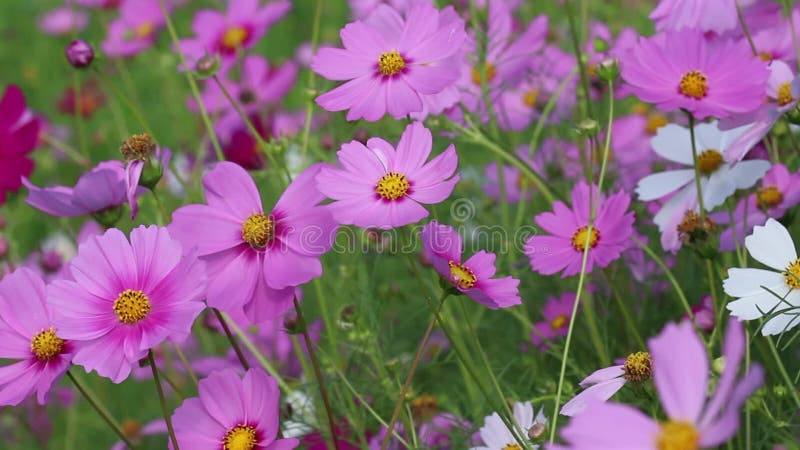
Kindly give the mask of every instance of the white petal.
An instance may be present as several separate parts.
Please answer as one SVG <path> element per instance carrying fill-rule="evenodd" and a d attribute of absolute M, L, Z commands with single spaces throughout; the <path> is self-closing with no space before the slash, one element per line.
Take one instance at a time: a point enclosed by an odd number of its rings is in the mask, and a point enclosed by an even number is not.
<path fill-rule="evenodd" d="M 704 207 L 709 211 L 724 203 L 724 201 L 736 191 L 736 185 L 731 176 L 730 169 L 726 167 L 722 167 L 708 178 L 708 181 L 702 186 L 702 190 L 704 202 Z"/>
<path fill-rule="evenodd" d="M 762 329 L 762 335 L 773 335 L 782 333 L 791 329 L 800 324 L 800 311 L 794 311 L 790 314 L 781 314 L 774 317 L 765 323 Z M 783 307 L 779 305 L 778 309 L 783 309 Z"/>
<path fill-rule="evenodd" d="M 785 305 L 782 300 L 765 290 L 761 293 L 743 297 L 735 301 L 730 302 L 726 306 L 733 316 L 737 317 L 743 320 L 751 320 L 759 318 L 776 310 L 784 309 L 779 304 Z"/>
<path fill-rule="evenodd" d="M 721 145 L 724 132 L 718 128 L 718 123 L 716 120 L 709 123 L 702 123 L 695 125 L 695 132 L 696 148 L 698 155 L 704 151 L 711 150 L 722 151 Z"/>
<path fill-rule="evenodd" d="M 786 294 L 787 286 L 783 275 L 778 272 L 768 270 L 748 268 L 733 268 L 728 271 L 729 277 L 723 282 L 723 286 L 725 293 L 733 297 L 742 297 L 764 293 L 764 286 L 780 295 Z"/>
<path fill-rule="evenodd" d="M 660 231 L 663 233 L 667 224 L 671 223 L 676 214 L 682 218 L 687 210 L 694 210 L 696 207 L 696 189 L 694 183 L 690 183 L 666 202 L 652 220 L 658 225 Z"/>
<path fill-rule="evenodd" d="M 771 166 L 770 162 L 765 160 L 745 160 L 747 161 L 742 161 L 733 166 L 730 170 L 731 179 L 738 189 L 746 189 L 751 187 L 756 184 L 756 182 L 764 176 Z"/>
<path fill-rule="evenodd" d="M 786 228 L 774 219 L 769 218 L 764 226 L 755 226 L 753 233 L 745 238 L 745 246 L 752 257 L 763 264 L 779 271 L 785 270 L 787 266 L 797 259 L 797 255 L 793 241 Z"/>
<path fill-rule="evenodd" d="M 694 173 L 693 169 L 678 170 L 662 172 L 649 175 L 640 180 L 636 188 L 636 192 L 640 200 L 647 201 L 658 199 L 675 191 L 689 183 L 694 177 Z"/>
<path fill-rule="evenodd" d="M 692 166 L 694 163 L 691 147 L 690 134 L 688 129 L 676 124 L 668 124 L 658 129 L 657 133 L 651 140 L 651 144 L 656 153 L 666 159 L 686 165 Z"/>
<path fill-rule="evenodd" d="M 731 144 L 737 140 L 745 132 L 751 127 L 752 123 L 747 123 L 747 124 L 722 132 L 719 138 L 719 146 L 718 150 L 724 154 Z"/>

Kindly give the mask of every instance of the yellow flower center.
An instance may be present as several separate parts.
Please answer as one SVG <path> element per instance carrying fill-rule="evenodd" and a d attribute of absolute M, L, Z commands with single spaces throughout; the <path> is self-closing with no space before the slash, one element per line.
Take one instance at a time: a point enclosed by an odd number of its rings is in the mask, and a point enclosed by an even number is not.
<path fill-rule="evenodd" d="M 776 99 L 778 106 L 784 106 L 790 103 L 794 100 L 791 90 L 791 82 L 785 82 L 780 84 L 778 90 Z"/>
<path fill-rule="evenodd" d="M 626 380 L 633 382 L 642 382 L 651 378 L 652 374 L 652 361 L 649 353 L 640 351 L 629 355 L 626 360 L 623 367 L 624 375 L 623 375 Z"/>
<path fill-rule="evenodd" d="M 251 450 L 255 448 L 258 442 L 256 436 L 256 429 L 249 425 L 240 424 L 226 432 L 223 442 L 223 450 Z"/>
<path fill-rule="evenodd" d="M 589 248 L 593 248 L 596 246 L 600 236 L 599 232 L 596 228 L 592 228 L 590 236 L 589 234 L 588 227 L 584 226 L 578 229 L 573 235 L 571 240 L 573 248 L 577 251 L 581 252 L 585 251 L 588 237 L 588 242 Z"/>
<path fill-rule="evenodd" d="M 646 132 L 650 135 L 655 135 L 658 129 L 668 124 L 667 118 L 663 115 L 655 113 L 652 113 L 647 116 L 646 128 Z"/>
<path fill-rule="evenodd" d="M 274 222 L 262 213 L 255 213 L 250 215 L 242 225 L 241 235 L 243 240 L 249 244 L 252 248 L 259 249 L 264 247 L 274 235 Z"/>
<path fill-rule="evenodd" d="M 407 194 L 410 188 L 410 184 L 406 176 L 400 173 L 390 172 L 380 178 L 375 187 L 376 192 L 382 199 L 393 201 L 399 199 Z"/>
<path fill-rule="evenodd" d="M 37 358 L 41 361 L 46 362 L 51 360 L 58 356 L 63 350 L 65 342 L 57 336 L 53 327 L 40 331 L 31 339 L 31 349 Z"/>
<path fill-rule="evenodd" d="M 138 421 L 131 419 L 127 419 L 123 421 L 122 428 L 123 433 L 126 437 L 131 438 L 138 438 L 141 433 L 141 425 Z"/>
<path fill-rule="evenodd" d="M 149 22 L 146 22 L 141 24 L 135 28 L 135 35 L 140 38 L 147 38 L 151 36 L 154 31 L 155 27 L 153 23 Z"/>
<path fill-rule="evenodd" d="M 683 421 L 670 421 L 661 425 L 661 430 L 657 438 L 656 447 L 659 450 L 695 450 L 699 449 L 700 434 L 693 424 Z"/>
<path fill-rule="evenodd" d="M 707 77 L 701 72 L 697 70 L 692 70 L 683 75 L 680 81 L 679 90 L 683 95 L 696 99 L 700 99 L 706 96 L 708 90 Z"/>
<path fill-rule="evenodd" d="M 759 188 L 756 193 L 759 206 L 766 209 L 779 205 L 783 200 L 783 195 L 781 191 L 774 185 L 770 185 Z"/>
<path fill-rule="evenodd" d="M 716 150 L 705 150 L 697 158 L 698 171 L 705 175 L 709 175 L 718 169 L 724 161 L 722 154 Z"/>
<path fill-rule="evenodd" d="M 535 88 L 526 92 L 523 97 L 523 101 L 525 105 L 532 108 L 535 107 L 540 93 L 539 88 Z"/>
<path fill-rule="evenodd" d="M 227 29 L 222 38 L 221 42 L 221 46 L 230 51 L 235 51 L 246 41 L 249 36 L 249 32 L 245 27 L 238 26 Z"/>
<path fill-rule="evenodd" d="M 449 261 L 449 264 L 451 276 L 451 281 L 459 287 L 463 289 L 469 289 L 474 287 L 477 281 L 477 278 L 472 270 L 460 263 L 457 263 L 453 261 Z"/>
<path fill-rule="evenodd" d="M 140 290 L 127 289 L 119 294 L 113 305 L 113 309 L 120 321 L 126 324 L 133 324 L 138 322 L 146 317 L 152 308 L 149 297 Z"/>
<path fill-rule="evenodd" d="M 521 446 L 519 444 L 515 443 L 508 443 L 510 444 L 506 444 L 502 449 L 503 450 L 522 450 Z"/>
<path fill-rule="evenodd" d="M 773 59 L 773 57 L 771 53 L 767 52 L 760 52 L 759 55 L 758 55 L 761 60 L 765 62 L 771 62 Z"/>
<path fill-rule="evenodd" d="M 791 289 L 795 289 L 800 288 L 800 259 L 797 259 L 789 265 L 783 273 L 787 286 Z"/>
<path fill-rule="evenodd" d="M 385 76 L 391 76 L 400 72 L 405 68 L 406 62 L 402 55 L 396 50 L 390 50 L 392 51 L 380 53 L 378 60 L 378 71 Z"/>
<path fill-rule="evenodd" d="M 435 397 L 425 394 L 424 394 L 412 400 L 411 406 L 413 417 L 417 420 L 427 421 L 438 413 L 438 403 Z"/>
<path fill-rule="evenodd" d="M 479 70 L 478 66 L 473 68 L 471 74 L 472 81 L 477 85 L 481 85 L 481 75 L 484 78 L 486 83 L 490 82 L 495 78 L 496 74 L 496 69 L 495 65 L 486 61 L 483 73 Z"/>
<path fill-rule="evenodd" d="M 557 316 L 556 316 L 550 323 L 553 330 L 558 330 L 562 328 L 567 324 L 568 320 L 568 318 L 566 314 L 561 314 Z"/>

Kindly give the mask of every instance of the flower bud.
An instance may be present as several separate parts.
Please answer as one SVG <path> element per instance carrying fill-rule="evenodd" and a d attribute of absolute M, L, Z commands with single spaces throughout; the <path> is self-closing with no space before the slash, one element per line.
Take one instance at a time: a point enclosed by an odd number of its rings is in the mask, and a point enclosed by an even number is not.
<path fill-rule="evenodd" d="M 595 73 L 599 79 L 608 82 L 612 81 L 618 77 L 620 72 L 619 67 L 618 61 L 613 58 L 607 58 L 598 64 L 595 68 Z"/>
<path fill-rule="evenodd" d="M 577 134 L 583 137 L 593 137 L 598 133 L 599 129 L 599 125 L 597 121 L 591 118 L 587 118 L 579 122 L 575 128 Z"/>
<path fill-rule="evenodd" d="M 195 73 L 202 78 L 206 78 L 214 76 L 219 69 L 221 65 L 219 59 L 216 55 L 205 55 L 196 62 L 195 67 Z"/>
<path fill-rule="evenodd" d="M 76 68 L 84 68 L 90 65 L 94 58 L 94 51 L 92 46 L 87 42 L 81 39 L 75 39 L 65 47 L 65 54 L 67 59 L 72 66 Z"/>

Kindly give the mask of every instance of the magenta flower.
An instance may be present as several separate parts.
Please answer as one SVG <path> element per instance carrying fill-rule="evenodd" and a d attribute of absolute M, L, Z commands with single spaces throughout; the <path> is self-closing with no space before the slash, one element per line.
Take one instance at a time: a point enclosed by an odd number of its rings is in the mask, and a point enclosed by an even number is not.
<path fill-rule="evenodd" d="M 141 52 L 154 44 L 158 33 L 165 23 L 164 17 L 159 4 L 159 0 L 124 0 L 119 8 L 120 16 L 108 25 L 108 34 L 102 45 L 102 50 L 106 55 L 114 57 L 129 57 Z"/>
<path fill-rule="evenodd" d="M 769 73 L 764 62 L 753 56 L 746 42 L 722 38 L 706 39 L 702 32 L 696 30 L 666 31 L 649 38 L 641 39 L 637 45 L 621 57 L 622 78 L 630 85 L 632 93 L 644 101 L 654 103 L 663 111 L 686 109 L 699 119 L 710 117 L 724 118 L 732 114 L 749 112 L 759 107 L 763 101 L 765 86 Z"/>
<path fill-rule="evenodd" d="M 77 348 L 73 361 L 88 371 L 96 370 L 98 374 L 119 383 L 126 379 L 134 366 L 152 349 L 165 340 L 182 341 L 190 334 L 193 321 L 203 309 L 206 282 L 203 263 L 192 254 L 184 255 L 182 244 L 170 236 L 166 228 L 140 226 L 130 232 L 130 242 L 120 230 L 111 228 L 101 236 L 92 237 L 78 247 L 78 254 L 69 265 L 72 279 L 56 280 L 48 287 L 47 301 L 56 311 L 55 324 L 61 337 L 75 341 Z"/>
<path fill-rule="evenodd" d="M 567 445 L 552 447 L 559 449 L 603 450 L 614 448 L 633 448 L 646 450 L 715 448 L 732 437 L 737 431 L 741 406 L 750 394 L 763 383 L 763 369 L 755 363 L 741 379 L 736 379 L 745 351 L 744 327 L 736 320 L 730 320 L 723 347 L 725 366 L 711 398 L 707 398 L 709 375 L 709 360 L 704 345 L 695 332 L 690 322 L 685 321 L 678 325 L 669 323 L 658 336 L 649 340 L 648 344 L 653 360 L 653 378 L 661 403 L 668 418 L 664 421 L 658 421 L 627 405 L 608 402 L 590 401 L 583 413 L 576 415 L 560 433 Z"/>
<path fill-rule="evenodd" d="M 37 147 L 40 125 L 39 119 L 34 118 L 27 108 L 22 91 L 16 85 L 8 85 L 0 102 L 0 206 L 4 204 L 7 192 L 16 192 L 22 184 L 21 178 L 30 176 L 34 168 L 34 161 L 27 155 Z"/>
<path fill-rule="evenodd" d="M 398 13 L 390 14 L 392 21 L 381 27 L 362 21 L 351 22 L 339 32 L 344 48 L 321 47 L 311 63 L 311 69 L 327 79 L 348 82 L 316 98 L 317 103 L 326 110 L 333 111 L 347 110 L 347 121 L 363 118 L 368 121 L 377 121 L 387 113 L 398 119 L 415 112 L 423 111 L 422 95 L 437 94 L 453 83 L 459 76 L 458 67 L 451 64 L 450 57 L 460 51 L 466 36 L 462 20 L 452 20 L 452 15 L 445 15 L 426 2 L 420 2 L 409 9 L 404 19 Z"/>
<path fill-rule="evenodd" d="M 299 443 L 298 439 L 278 439 L 280 394 L 276 380 L 259 369 L 251 369 L 241 378 L 233 370 L 217 371 L 199 382 L 198 397 L 186 399 L 181 406 L 176 409 L 172 417 L 178 444 L 182 448 L 197 450 L 218 450 L 222 449 L 239 450 L 252 449 L 277 450 L 290 450 L 296 448 Z"/>
<path fill-rule="evenodd" d="M 542 310 L 542 314 L 546 320 L 535 323 L 530 335 L 532 344 L 537 347 L 540 351 L 545 351 L 548 347 L 550 341 L 558 337 L 562 337 L 567 335 L 569 324 L 577 295 L 573 292 L 564 292 L 558 297 L 549 297 Z M 586 290 L 592 290 L 588 286 Z"/>
<path fill-rule="evenodd" d="M 457 290 L 490 309 L 504 308 L 521 304 L 521 299 L 518 293 L 519 280 L 512 277 L 494 278 L 496 271 L 495 262 L 496 254 L 481 250 L 462 263 L 463 243 L 461 237 L 452 227 L 433 221 L 425 225 L 421 232 L 421 239 L 424 253 L 437 272 Z"/>
<path fill-rule="evenodd" d="M 739 25 L 737 14 L 737 0 L 718 0 L 714 1 L 702 0 L 660 0 L 658 6 L 650 13 L 649 18 L 654 21 L 657 31 L 674 30 L 680 30 L 686 28 L 698 29 L 704 32 L 714 32 L 718 34 L 735 30 Z"/>
<path fill-rule="evenodd" d="M 50 389 L 68 369 L 73 356 L 73 344 L 63 339 L 61 331 L 54 323 L 52 309 L 46 304 L 45 283 L 35 272 L 24 266 L 0 279 L 0 353 L 0 358 L 11 363 L 0 367 L 0 406 L 17 405 L 35 391 L 39 404 L 45 404 Z"/>
<path fill-rule="evenodd" d="M 603 268 L 621 256 L 622 251 L 626 249 L 633 230 L 634 214 L 627 211 L 630 203 L 630 196 L 622 190 L 607 198 L 597 190 L 596 186 L 589 187 L 584 181 L 580 181 L 572 190 L 572 210 L 560 201 L 554 201 L 553 211 L 536 215 L 535 221 L 548 235 L 536 235 L 529 238 L 525 245 L 525 253 L 530 258 L 531 269 L 544 275 L 550 275 L 562 270 L 562 277 L 566 277 L 580 272 L 585 245 L 589 244 L 586 273 L 591 273 L 595 266 Z M 590 203 L 595 204 L 596 216 L 590 235 L 588 231 L 590 209 Z M 590 189 L 594 202 L 590 201 Z"/>
<path fill-rule="evenodd" d="M 421 122 L 414 122 L 406 127 L 396 148 L 381 138 L 370 138 L 365 145 L 357 141 L 343 144 L 337 156 L 342 169 L 331 166 L 324 166 L 317 177 L 317 188 L 324 194 L 335 201 L 328 206 L 336 220 L 341 224 L 350 224 L 365 228 L 374 227 L 386 229 L 414 223 L 428 216 L 428 212 L 421 204 L 435 204 L 448 199 L 460 177 L 459 173 L 454 175 L 458 160 L 455 148 L 452 144 L 442 153 L 426 164 L 432 148 L 432 134 Z"/>
<path fill-rule="evenodd" d="M 271 26 L 286 15 L 291 8 L 291 2 L 284 0 L 269 2 L 261 8 L 259 0 L 233 0 L 228 3 L 228 9 L 224 14 L 215 10 L 205 9 L 196 12 L 192 22 L 192 27 L 195 37 L 190 39 L 184 39 L 180 41 L 180 48 L 189 61 L 195 61 L 208 54 L 219 55 L 222 59 L 223 65 L 231 65 L 242 51 L 253 47 L 267 32 Z"/>
<path fill-rule="evenodd" d="M 246 171 L 234 163 L 220 162 L 202 178 L 207 204 L 197 204 L 181 207 L 173 213 L 173 220 L 169 227 L 171 233 L 184 244 L 186 250 L 196 247 L 200 257 L 208 263 L 209 284 L 207 301 L 209 306 L 229 312 L 233 315 L 240 314 L 242 308 L 252 322 L 263 322 L 281 315 L 292 305 L 295 287 L 321 275 L 322 267 L 319 257 L 331 248 L 337 227 L 328 209 L 317 204 L 325 198 L 314 187 L 314 178 L 320 170 L 320 164 L 311 166 L 293 180 L 281 196 L 271 211 L 264 209 L 259 193 L 253 180 Z"/>
<path fill-rule="evenodd" d="M 127 202 L 127 189 L 125 181 L 126 174 L 123 164 L 119 161 L 113 160 L 100 163 L 88 172 L 80 176 L 74 188 L 63 186 L 57 186 L 41 188 L 34 185 L 26 178 L 22 178 L 22 183 L 27 187 L 29 191 L 26 201 L 29 205 L 51 215 L 61 217 L 71 217 L 103 213 L 111 210 Z"/>

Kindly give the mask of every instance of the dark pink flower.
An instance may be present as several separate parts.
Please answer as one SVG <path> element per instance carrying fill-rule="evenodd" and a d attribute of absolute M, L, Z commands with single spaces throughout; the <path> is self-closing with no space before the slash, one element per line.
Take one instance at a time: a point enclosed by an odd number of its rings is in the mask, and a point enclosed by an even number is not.
<path fill-rule="evenodd" d="M 0 205 L 4 204 L 8 192 L 16 192 L 22 184 L 22 177 L 28 177 L 33 171 L 35 162 L 27 155 L 37 147 L 40 125 L 39 120 L 34 117 L 27 108 L 22 91 L 16 85 L 8 85 L 0 102 Z"/>

